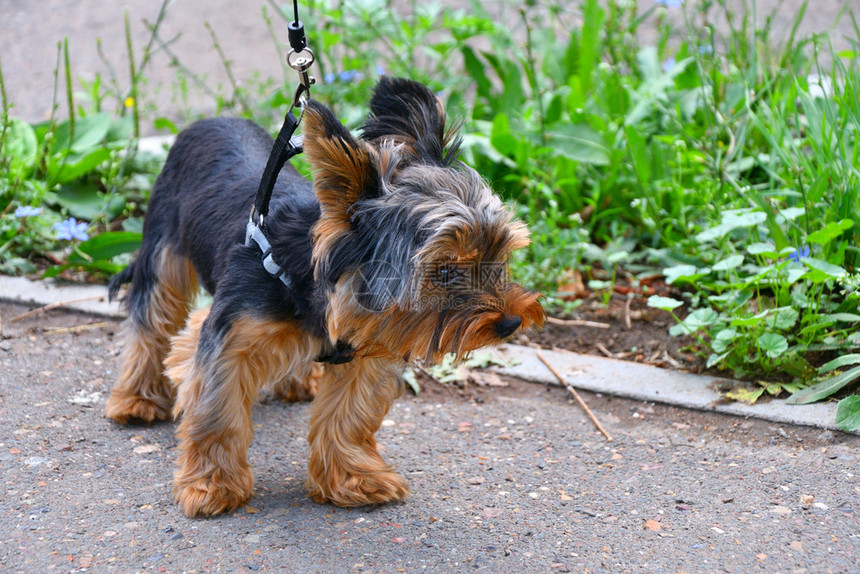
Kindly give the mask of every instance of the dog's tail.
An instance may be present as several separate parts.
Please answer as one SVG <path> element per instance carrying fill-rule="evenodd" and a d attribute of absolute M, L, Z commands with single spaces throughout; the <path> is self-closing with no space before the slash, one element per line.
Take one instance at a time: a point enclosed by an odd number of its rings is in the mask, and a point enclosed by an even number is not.
<path fill-rule="evenodd" d="M 108 284 L 108 289 L 109 301 L 113 301 L 116 298 L 119 291 L 122 286 L 133 281 L 137 261 L 134 261 L 113 277 Z"/>

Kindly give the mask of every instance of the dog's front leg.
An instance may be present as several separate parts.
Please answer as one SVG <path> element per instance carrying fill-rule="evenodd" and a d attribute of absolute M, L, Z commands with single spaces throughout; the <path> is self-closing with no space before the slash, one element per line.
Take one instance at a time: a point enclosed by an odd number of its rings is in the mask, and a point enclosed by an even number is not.
<path fill-rule="evenodd" d="M 330 502 L 339 506 L 357 506 L 405 499 L 409 491 L 404 479 L 385 463 L 378 453 L 374 436 L 390 406 L 403 390 L 397 375 L 399 367 L 391 362 L 378 359 L 356 359 L 350 363 L 327 366 L 319 384 L 317 395 L 312 405 L 308 440 L 310 448 L 307 485 L 310 497 L 319 502 Z"/>
<path fill-rule="evenodd" d="M 206 310 L 193 314 L 186 329 L 174 339 L 171 353 L 166 362 L 167 374 L 178 387 L 174 416 L 183 415 L 177 431 L 180 453 L 174 480 L 174 492 L 184 513 L 189 516 L 209 516 L 231 511 L 243 505 L 252 495 L 254 478 L 247 456 L 253 436 L 251 409 L 262 383 L 280 379 L 293 372 L 307 350 L 307 337 L 292 324 L 243 317 L 234 321 L 224 335 L 214 333 L 213 321 L 204 321 Z"/>

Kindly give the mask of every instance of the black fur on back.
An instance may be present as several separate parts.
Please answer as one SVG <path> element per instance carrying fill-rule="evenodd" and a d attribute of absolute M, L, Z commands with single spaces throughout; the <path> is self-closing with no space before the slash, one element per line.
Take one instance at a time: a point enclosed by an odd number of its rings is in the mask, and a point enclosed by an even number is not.
<path fill-rule="evenodd" d="M 263 318 L 301 320 L 307 330 L 324 334 L 323 320 L 313 303 L 315 292 L 311 262 L 311 228 L 320 217 L 320 209 L 309 182 L 288 163 L 281 171 L 273 191 L 269 214 L 265 221 L 265 231 L 272 245 L 274 259 L 290 274 L 294 287 L 290 289 L 270 276 L 262 266 L 259 248 L 244 245 L 245 229 L 259 182 L 273 143 L 269 134 L 251 121 L 232 118 L 213 118 L 199 121 L 180 133 L 155 184 L 144 223 L 143 243 L 136 260 L 112 280 L 108 290 L 114 297 L 122 283 L 133 283 L 124 302 L 138 320 L 145 321 L 148 296 L 158 272 L 158 258 L 162 249 L 169 248 L 173 254 L 190 258 L 204 288 L 217 297 L 211 313 L 212 324 L 220 332 L 226 330 L 234 317 L 242 313 L 250 313 Z"/>

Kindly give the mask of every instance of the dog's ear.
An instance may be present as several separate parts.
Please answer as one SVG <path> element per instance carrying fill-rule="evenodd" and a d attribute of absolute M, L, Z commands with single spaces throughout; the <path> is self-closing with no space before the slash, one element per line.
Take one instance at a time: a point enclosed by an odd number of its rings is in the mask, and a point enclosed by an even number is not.
<path fill-rule="evenodd" d="M 304 108 L 304 152 L 313 170 L 314 191 L 320 203 L 323 216 L 332 224 L 348 228 L 350 207 L 361 199 L 377 197 L 382 193 L 382 185 L 376 159 L 376 153 L 366 142 L 355 139 L 327 107 L 311 99 Z"/>
<path fill-rule="evenodd" d="M 446 115 L 441 101 L 432 91 L 422 84 L 410 80 L 383 76 L 378 83 L 370 103 L 371 115 L 361 128 L 363 138 L 368 141 L 389 139 L 405 145 L 410 154 L 423 161 L 436 165 L 447 166 L 457 159 L 459 142 L 454 129 L 446 131 Z"/>

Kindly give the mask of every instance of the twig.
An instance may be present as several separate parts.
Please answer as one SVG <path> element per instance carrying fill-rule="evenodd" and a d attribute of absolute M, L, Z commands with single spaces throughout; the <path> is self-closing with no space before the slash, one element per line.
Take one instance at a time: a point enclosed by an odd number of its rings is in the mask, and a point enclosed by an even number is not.
<path fill-rule="evenodd" d="M 663 354 L 663 359 L 668 363 L 674 368 L 678 369 L 682 367 L 681 363 L 680 363 L 669 355 L 668 351 L 664 349 Z"/>
<path fill-rule="evenodd" d="M 233 97 L 239 104 L 245 114 L 251 115 L 251 108 L 243 94 L 243 91 L 233 74 L 231 61 L 227 58 L 219 42 L 214 30 L 208 21 L 203 23 L 208 31 L 212 40 L 213 45 L 219 57 L 233 91 Z"/>
<path fill-rule="evenodd" d="M 111 322 L 100 322 L 96 323 L 88 324 L 62 328 L 48 328 L 43 331 L 48 334 L 79 333 L 85 330 L 89 330 L 96 329 L 111 325 Z"/>
<path fill-rule="evenodd" d="M 613 359 L 617 358 L 616 356 L 603 345 L 600 343 L 596 343 L 595 346 L 599 351 L 607 357 Z"/>
<path fill-rule="evenodd" d="M 612 325 L 605 323 L 583 320 L 574 320 L 560 319 L 553 317 L 547 317 L 547 322 L 553 324 L 567 326 L 578 326 L 605 329 L 610 329 Z"/>
<path fill-rule="evenodd" d="M 580 406 L 585 412 L 597 428 L 606 438 L 608 442 L 612 442 L 613 438 L 605 429 L 588 406 L 580 396 L 573 386 L 566 382 L 560 374 L 545 358 L 540 351 L 536 349 L 536 356 L 542 361 L 558 380 L 573 396 Z"/>
<path fill-rule="evenodd" d="M 171 50 L 170 45 L 178 40 L 182 36 L 179 34 L 168 40 L 163 40 L 155 31 L 154 25 L 144 19 L 145 26 L 154 33 L 155 40 L 158 44 L 160 50 L 164 52 L 171 60 L 171 65 L 191 80 L 201 90 L 210 97 L 217 101 L 219 97 L 218 93 L 208 86 L 204 80 L 202 79 L 189 68 L 183 64 L 177 55 Z"/>
<path fill-rule="evenodd" d="M 34 315 L 37 315 L 50 310 L 66 306 L 72 304 L 89 301 L 103 299 L 103 296 L 99 295 L 68 301 L 60 301 L 49 304 L 30 311 L 26 312 L 11 319 L 10 322 L 16 322 Z"/>
<path fill-rule="evenodd" d="M 627 330 L 632 330 L 631 313 L 631 305 L 633 300 L 632 297 L 627 299 L 624 308 L 624 320 L 625 326 Z"/>

